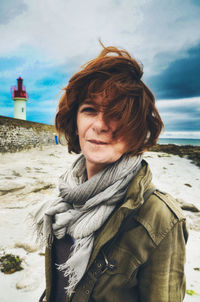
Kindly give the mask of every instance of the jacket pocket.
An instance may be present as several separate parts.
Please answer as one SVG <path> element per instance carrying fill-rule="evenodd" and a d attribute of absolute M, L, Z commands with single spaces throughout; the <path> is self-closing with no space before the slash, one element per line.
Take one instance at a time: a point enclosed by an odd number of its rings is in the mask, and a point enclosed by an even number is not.
<path fill-rule="evenodd" d="M 124 248 L 119 246 L 115 246 L 115 248 L 106 255 L 104 253 L 105 263 L 108 262 L 108 267 L 105 271 L 105 274 L 112 276 L 116 275 L 120 275 L 120 278 L 124 278 L 123 279 L 128 281 L 132 276 L 135 271 L 137 271 L 138 268 L 141 264 L 141 262 L 128 250 Z"/>
<path fill-rule="evenodd" d="M 129 251 L 119 246 L 115 246 L 113 250 L 103 255 L 106 257 L 102 266 L 102 273 L 99 278 L 97 283 L 95 285 L 92 295 L 95 301 L 117 302 L 122 301 L 127 301 L 138 302 L 137 295 L 137 274 L 139 263 Z"/>

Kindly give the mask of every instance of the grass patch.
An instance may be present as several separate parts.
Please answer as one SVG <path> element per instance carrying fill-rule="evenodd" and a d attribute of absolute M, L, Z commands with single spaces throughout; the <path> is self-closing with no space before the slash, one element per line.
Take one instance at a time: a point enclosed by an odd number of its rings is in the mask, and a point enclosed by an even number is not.
<path fill-rule="evenodd" d="M 19 271 L 23 270 L 22 263 L 22 259 L 18 256 L 11 254 L 6 254 L 0 257 L 0 268 L 1 272 L 5 273 L 6 274 L 11 274 L 17 271 Z"/>
<path fill-rule="evenodd" d="M 194 290 L 193 290 L 186 290 L 186 294 L 191 295 L 189 296 L 198 295 Z"/>

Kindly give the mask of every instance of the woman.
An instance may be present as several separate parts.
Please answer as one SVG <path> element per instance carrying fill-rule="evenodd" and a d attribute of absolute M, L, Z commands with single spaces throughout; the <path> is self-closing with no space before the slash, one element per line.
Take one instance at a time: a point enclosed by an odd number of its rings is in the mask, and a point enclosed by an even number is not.
<path fill-rule="evenodd" d="M 185 245 L 187 238 L 185 219 L 172 197 L 155 189 L 151 182 L 151 173 L 147 163 L 142 158 L 143 152 L 156 143 L 163 126 L 162 121 L 156 108 L 153 94 L 141 79 L 143 73 L 140 65 L 126 51 L 102 45 L 103 49 L 99 56 L 85 65 L 82 69 L 71 78 L 59 103 L 56 119 L 56 129 L 60 134 L 64 134 L 68 144 L 69 152 L 82 153 L 69 170 L 61 176 L 59 185 L 60 195 L 56 201 L 43 205 L 36 215 L 37 227 L 46 245 L 46 290 L 40 301 L 57 302 L 71 301 L 110 302 L 124 301 L 129 302 L 174 302 L 183 301 L 185 290 L 184 266 L 185 258 Z"/>

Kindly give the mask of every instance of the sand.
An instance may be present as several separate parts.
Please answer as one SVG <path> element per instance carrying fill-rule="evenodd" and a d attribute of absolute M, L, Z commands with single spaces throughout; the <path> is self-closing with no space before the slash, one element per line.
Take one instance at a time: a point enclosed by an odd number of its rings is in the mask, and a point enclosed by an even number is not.
<path fill-rule="evenodd" d="M 44 251 L 38 249 L 34 242 L 34 238 L 26 220 L 27 214 L 32 211 L 34 207 L 45 200 L 53 199 L 57 194 L 57 184 L 58 178 L 70 165 L 77 155 L 69 155 L 65 147 L 59 145 L 55 146 L 45 147 L 15 153 L 0 154 L 0 253 L 12 253 L 22 257 L 24 270 L 8 275 L 0 272 L 0 301 L 3 302 L 33 302 L 37 301 L 45 287 L 44 280 Z M 200 178 L 200 169 L 189 160 L 177 156 L 159 152 L 147 152 L 144 157 L 148 162 L 153 173 L 153 182 L 160 190 L 168 192 L 181 201 L 193 204 L 200 210 L 200 188 L 199 184 Z M 187 284 L 187 290 L 193 290 L 198 294 L 191 296 L 186 294 L 184 302 L 200 301 L 200 212 L 196 212 L 184 211 L 187 218 L 189 230 L 189 238 L 187 246 L 186 276 Z"/>

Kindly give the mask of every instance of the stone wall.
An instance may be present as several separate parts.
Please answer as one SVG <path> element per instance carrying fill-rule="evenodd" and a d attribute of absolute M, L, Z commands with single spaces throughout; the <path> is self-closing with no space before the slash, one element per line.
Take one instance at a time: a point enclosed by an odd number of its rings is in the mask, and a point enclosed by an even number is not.
<path fill-rule="evenodd" d="M 11 118 L 3 116 L 0 116 L 0 153 L 9 152 L 14 152 L 32 148 L 33 147 L 44 145 L 50 145 L 55 144 L 55 136 L 56 134 L 54 126 L 45 124 L 32 122 L 18 119 Z"/>

